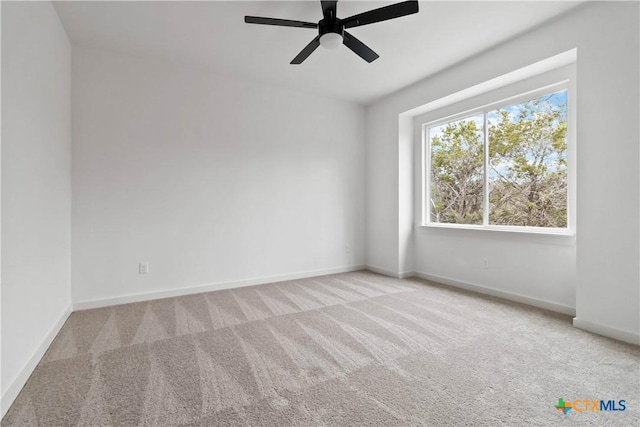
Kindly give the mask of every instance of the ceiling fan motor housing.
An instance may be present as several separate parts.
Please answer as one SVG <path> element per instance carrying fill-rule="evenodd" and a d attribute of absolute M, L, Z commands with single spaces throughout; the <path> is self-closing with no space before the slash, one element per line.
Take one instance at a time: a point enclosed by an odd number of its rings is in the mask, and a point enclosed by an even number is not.
<path fill-rule="evenodd" d="M 329 19 L 326 18 L 319 21 L 318 26 L 319 32 L 319 36 L 323 36 L 325 34 L 330 33 L 334 33 L 338 34 L 343 37 L 344 35 L 344 27 L 341 20 L 339 18 L 335 18 Z"/>

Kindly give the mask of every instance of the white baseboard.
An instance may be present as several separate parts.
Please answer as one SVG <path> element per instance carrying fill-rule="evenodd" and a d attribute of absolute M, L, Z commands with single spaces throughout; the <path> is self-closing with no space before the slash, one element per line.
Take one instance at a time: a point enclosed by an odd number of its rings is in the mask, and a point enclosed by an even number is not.
<path fill-rule="evenodd" d="M 402 279 L 416 276 L 414 272 L 393 272 L 389 270 L 371 265 L 367 265 L 365 268 L 370 271 L 387 276 L 395 278 Z"/>
<path fill-rule="evenodd" d="M 43 339 L 25 365 L 2 396 L 0 407 L 0 419 L 4 416 L 24 386 L 51 344 L 72 312 L 72 305 L 69 305 L 64 311 L 58 320 Z"/>
<path fill-rule="evenodd" d="M 363 265 L 357 265 L 336 268 L 295 273 L 235 281 L 214 283 L 182 288 L 137 294 L 108 298 L 74 302 L 73 307 L 73 311 L 90 309 L 143 301 L 180 296 L 186 295 L 255 285 L 320 276 L 362 270 L 367 268 Z"/>
<path fill-rule="evenodd" d="M 579 329 L 596 334 L 633 344 L 640 345 L 640 335 L 632 332 L 626 331 L 608 326 L 574 317 L 573 322 L 573 326 Z"/>
<path fill-rule="evenodd" d="M 399 279 L 403 279 L 407 278 L 416 277 L 416 273 L 412 271 L 408 271 L 410 272 L 402 272 L 397 275 Z"/>
<path fill-rule="evenodd" d="M 427 273 L 416 272 L 415 276 L 423 279 L 432 281 L 455 287 L 493 296 L 521 303 L 568 315 L 575 316 L 575 308 L 568 306 L 540 299 L 526 296 L 515 293 L 500 290 L 476 284 L 461 281 Z"/>

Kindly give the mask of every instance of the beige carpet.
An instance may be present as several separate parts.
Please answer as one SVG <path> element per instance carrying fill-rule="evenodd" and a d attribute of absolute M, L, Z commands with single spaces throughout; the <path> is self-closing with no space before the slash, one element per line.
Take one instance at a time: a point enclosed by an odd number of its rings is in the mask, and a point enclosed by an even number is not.
<path fill-rule="evenodd" d="M 356 272 L 77 312 L 73 313 L 4 419 L 1 425 L 95 425 L 203 425 L 298 426 L 489 425 L 639 425 L 640 349 L 572 328 L 569 317 L 414 280 L 397 280 L 367 272 Z M 626 412 L 558 412 L 554 407 L 559 399 L 625 399 Z"/>

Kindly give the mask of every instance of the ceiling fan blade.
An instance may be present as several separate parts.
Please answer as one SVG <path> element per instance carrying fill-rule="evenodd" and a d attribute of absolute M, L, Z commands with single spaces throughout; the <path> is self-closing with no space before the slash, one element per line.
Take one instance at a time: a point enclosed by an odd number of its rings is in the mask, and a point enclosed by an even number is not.
<path fill-rule="evenodd" d="M 327 19 L 332 19 L 336 18 L 337 14 L 337 1 L 321 1 L 321 4 L 324 18 Z"/>
<path fill-rule="evenodd" d="M 293 20 L 282 19 L 261 17 L 249 16 L 245 16 L 245 23 L 256 24 L 270 25 L 290 27 L 307 28 L 312 28 L 314 29 L 318 27 L 317 23 L 313 23 Z"/>
<path fill-rule="evenodd" d="M 345 28 L 351 28 L 355 27 L 383 21 L 417 13 L 419 9 L 418 5 L 418 1 L 405 1 L 359 14 L 342 20 L 342 22 Z"/>
<path fill-rule="evenodd" d="M 380 56 L 359 40 L 349 33 L 345 31 L 343 37 L 343 44 L 347 46 L 351 50 L 362 58 L 369 63 L 377 59 Z"/>
<path fill-rule="evenodd" d="M 320 36 L 318 35 L 292 60 L 290 64 L 301 64 L 320 44 L 319 40 Z"/>

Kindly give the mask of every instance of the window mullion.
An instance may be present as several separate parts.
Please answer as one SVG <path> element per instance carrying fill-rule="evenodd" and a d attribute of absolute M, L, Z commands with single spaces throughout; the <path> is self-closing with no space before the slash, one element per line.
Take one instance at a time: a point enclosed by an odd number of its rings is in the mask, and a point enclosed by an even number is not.
<path fill-rule="evenodd" d="M 422 183 L 424 187 L 422 192 L 423 196 L 422 207 L 422 223 L 427 224 L 431 222 L 431 204 L 430 202 L 432 197 L 430 181 L 431 167 L 430 142 L 428 138 L 428 127 L 423 126 L 422 131 L 422 146 L 421 144 L 422 152 L 422 167 L 423 175 Z"/>
<path fill-rule="evenodd" d="M 483 225 L 489 225 L 489 200 L 488 169 L 489 155 L 488 122 L 487 117 L 488 115 L 486 111 L 483 111 L 484 146 L 483 179 Z"/>

